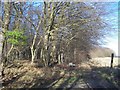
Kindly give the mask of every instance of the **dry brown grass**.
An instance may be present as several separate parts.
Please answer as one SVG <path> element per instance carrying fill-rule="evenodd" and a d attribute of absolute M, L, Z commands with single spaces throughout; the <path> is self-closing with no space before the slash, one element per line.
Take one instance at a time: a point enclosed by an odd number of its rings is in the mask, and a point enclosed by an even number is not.
<path fill-rule="evenodd" d="M 5 67 L 5 77 L 3 79 L 4 82 L 3 85 L 5 88 L 32 88 L 41 86 L 40 87 L 42 86 L 40 85 L 45 85 L 45 86 L 64 75 L 65 72 L 61 70 L 57 70 L 56 68 L 43 67 L 43 68 L 38 67 L 38 65 L 34 64 L 35 65 L 31 65 L 31 62 L 26 60 L 17 60 L 13 62 L 11 66 L 10 64 L 6 69 Z"/>
<path fill-rule="evenodd" d="M 99 63 L 98 64 L 97 66 L 102 67 L 110 67 L 111 61 L 111 57 L 104 57 L 102 58 L 93 58 L 91 61 L 95 63 Z M 120 63 L 118 62 L 118 58 L 114 58 L 113 62 L 113 66 L 118 66 Z M 96 67 L 96 64 L 95 65 Z"/>
<path fill-rule="evenodd" d="M 79 68 L 86 70 L 91 70 L 91 65 L 90 67 L 89 63 L 85 62 L 87 63 L 81 63 L 79 66 Z"/>
<path fill-rule="evenodd" d="M 29 61 L 24 60 L 22 61 L 15 61 L 11 67 L 7 68 L 5 68 L 5 77 L 3 79 L 5 87 L 10 88 L 28 88 L 33 86 L 36 82 L 36 80 L 40 79 L 41 78 L 51 78 L 52 76 L 52 71 L 50 69 L 44 68 L 39 68 L 32 65 L 31 64 Z M 43 77 L 44 76 L 46 77 Z"/>

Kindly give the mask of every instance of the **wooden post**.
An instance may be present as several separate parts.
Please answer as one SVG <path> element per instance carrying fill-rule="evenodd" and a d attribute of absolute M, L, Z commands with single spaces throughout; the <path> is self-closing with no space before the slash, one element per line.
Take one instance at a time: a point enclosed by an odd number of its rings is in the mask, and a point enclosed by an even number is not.
<path fill-rule="evenodd" d="M 111 68 L 113 68 L 113 63 L 114 53 L 112 53 L 111 56 Z"/>

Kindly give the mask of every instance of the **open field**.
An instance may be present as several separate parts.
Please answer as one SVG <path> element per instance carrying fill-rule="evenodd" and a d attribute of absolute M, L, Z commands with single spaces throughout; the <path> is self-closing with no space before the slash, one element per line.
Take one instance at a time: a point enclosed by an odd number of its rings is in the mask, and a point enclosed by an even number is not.
<path fill-rule="evenodd" d="M 99 58 L 94 58 L 90 60 L 94 62 L 97 63 L 97 66 L 104 67 L 110 67 L 111 59 L 111 57 L 103 57 Z M 113 60 L 113 66 L 117 66 L 120 65 L 120 58 L 115 57 Z"/>

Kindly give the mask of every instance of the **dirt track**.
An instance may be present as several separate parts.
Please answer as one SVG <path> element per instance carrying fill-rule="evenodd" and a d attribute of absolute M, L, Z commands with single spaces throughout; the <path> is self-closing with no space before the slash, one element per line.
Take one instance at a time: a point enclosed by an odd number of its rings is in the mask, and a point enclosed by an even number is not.
<path fill-rule="evenodd" d="M 110 57 L 107 57 L 103 58 L 94 58 L 88 62 L 81 64 L 81 68 L 82 66 L 85 70 L 86 68 L 85 72 L 83 71 L 80 73 L 79 74 L 83 73 L 81 74 L 83 75 L 78 78 L 77 79 L 72 85 L 72 86 L 67 89 L 68 90 L 74 90 L 76 88 L 85 88 L 89 90 L 94 89 L 100 88 L 108 90 L 108 89 L 110 90 L 114 90 L 112 89 L 116 90 L 120 90 L 116 87 L 117 86 L 112 83 L 114 82 L 109 81 L 106 79 L 104 79 L 106 78 L 101 76 L 106 75 L 108 76 L 106 77 L 112 77 L 108 74 L 110 74 L 110 67 L 109 69 L 110 65 L 111 59 Z M 113 65 L 113 66 L 117 66 L 119 64 L 118 62 L 118 58 L 114 58 Z M 64 86 L 60 88 L 65 88 L 67 86 L 70 86 L 68 85 L 65 83 L 64 82 Z M 100 72 L 102 73 L 99 73 Z"/>

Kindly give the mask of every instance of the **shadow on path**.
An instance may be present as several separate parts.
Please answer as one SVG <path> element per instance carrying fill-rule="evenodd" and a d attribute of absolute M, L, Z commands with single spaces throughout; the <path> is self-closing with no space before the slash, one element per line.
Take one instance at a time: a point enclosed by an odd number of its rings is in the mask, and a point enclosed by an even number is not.
<path fill-rule="evenodd" d="M 107 89 L 112 90 L 120 90 L 120 89 L 113 84 L 114 83 L 110 81 L 103 77 L 101 76 L 107 75 L 111 77 L 112 74 L 113 76 L 114 77 L 119 76 L 120 73 L 116 73 L 119 72 L 115 69 L 112 69 L 112 70 L 108 67 L 96 68 L 98 67 L 92 67 L 92 70 L 90 71 L 82 71 L 76 73 L 76 72 L 76 71 L 72 70 L 74 71 L 70 71 L 73 72 L 75 72 L 75 73 L 77 74 L 73 76 L 70 75 L 66 77 L 62 77 L 55 79 L 54 78 L 58 76 L 53 76 L 53 77 L 52 81 L 51 79 L 46 81 L 47 80 L 43 80 L 46 82 L 42 85 L 41 83 L 40 85 L 39 79 L 37 82 L 35 87 L 42 88 L 46 88 L 46 87 L 52 90 L 74 90 L 76 88 L 78 88 L 78 90 L 81 88 L 84 89 L 84 88 L 88 90 L 98 90 L 98 89 L 102 90 L 100 89 L 109 90 Z M 52 89 L 52 87 L 58 83 L 61 78 L 67 78 L 57 87 L 59 88 L 54 88 Z M 52 86 L 48 87 L 46 86 L 48 86 L 52 83 L 53 83 Z M 53 82 L 56 80 L 56 81 L 54 84 Z M 82 73 L 82 75 L 79 74 Z M 71 78 L 75 77 L 74 78 L 74 79 Z M 48 82 L 49 80 L 49 84 Z"/>
<path fill-rule="evenodd" d="M 108 74 L 110 78 L 111 76 L 112 78 L 111 74 L 112 72 L 112 74 L 115 73 L 114 77 L 118 76 L 119 74 L 120 76 L 120 74 L 117 70 L 116 72 L 116 69 L 113 69 L 111 73 L 111 70 L 109 67 L 103 67 L 101 68 L 93 68 L 91 71 L 87 72 L 80 72 L 83 73 L 82 78 L 81 76 L 77 77 L 77 79 L 69 85 L 69 81 L 71 77 L 70 77 L 59 86 L 56 90 L 64 90 L 62 89 L 67 90 L 74 90 L 76 88 L 85 88 L 89 90 L 95 90 L 100 89 L 109 90 L 107 89 L 112 90 L 120 90 L 117 86 L 114 85 L 112 81 L 110 81 L 103 77 L 100 77 L 106 74 Z M 84 87 L 82 86 L 84 83 Z"/>

